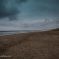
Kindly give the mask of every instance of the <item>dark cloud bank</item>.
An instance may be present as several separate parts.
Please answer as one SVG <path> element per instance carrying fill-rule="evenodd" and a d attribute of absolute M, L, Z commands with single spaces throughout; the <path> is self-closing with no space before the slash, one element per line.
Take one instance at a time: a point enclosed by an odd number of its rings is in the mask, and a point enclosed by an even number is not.
<path fill-rule="evenodd" d="M 30 6 L 28 6 L 30 8 L 29 10 L 31 10 L 32 11 L 33 10 L 34 14 L 35 12 L 38 12 L 38 14 L 41 14 L 41 13 L 50 13 L 50 14 L 55 14 L 56 16 L 59 16 L 59 0 L 31 0 Z M 3 17 L 8 17 L 8 16 L 16 15 L 17 13 L 19 13 L 20 11 L 18 6 L 20 6 L 21 3 L 26 2 L 26 0 L 0 0 L 0 18 L 3 18 Z M 24 7 L 26 9 L 26 7 Z M 42 12 L 40 13 L 40 12 Z M 31 5 L 32 5 L 32 6 Z M 31 9 L 32 9 L 32 10 Z M 33 10 L 34 9 L 34 10 Z M 30 12 L 30 11 L 29 12 Z"/>
<path fill-rule="evenodd" d="M 18 5 L 19 7 L 21 3 L 26 2 L 26 0 L 0 0 L 0 18 L 2 18 L 12 16 L 18 14 L 16 13 L 20 13 L 20 10 L 18 9 Z"/>

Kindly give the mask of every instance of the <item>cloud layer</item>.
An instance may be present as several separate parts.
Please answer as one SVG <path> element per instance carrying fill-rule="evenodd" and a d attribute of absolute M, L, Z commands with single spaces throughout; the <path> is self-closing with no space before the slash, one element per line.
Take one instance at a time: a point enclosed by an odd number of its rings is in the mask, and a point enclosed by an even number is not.
<path fill-rule="evenodd" d="M 59 26 L 59 0 L 0 0 L 0 30 L 28 30 L 26 29 L 31 30 L 43 29 L 58 28 Z M 27 3 L 24 3 L 25 2 Z"/>
<path fill-rule="evenodd" d="M 20 6 L 21 3 L 27 1 L 25 0 L 0 0 L 0 18 L 8 17 L 14 15 L 15 15 L 20 12 L 20 8 L 19 10 Z"/>

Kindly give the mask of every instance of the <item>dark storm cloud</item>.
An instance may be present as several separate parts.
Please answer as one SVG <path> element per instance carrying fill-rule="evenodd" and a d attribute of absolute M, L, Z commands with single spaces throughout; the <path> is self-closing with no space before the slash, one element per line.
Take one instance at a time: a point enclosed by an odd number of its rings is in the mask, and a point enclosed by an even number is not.
<path fill-rule="evenodd" d="M 26 0 L 0 0 L 0 18 L 11 16 L 16 14 L 20 12 L 18 9 L 18 7 L 22 2 L 26 2 Z"/>
<path fill-rule="evenodd" d="M 19 13 L 20 13 L 20 8 L 21 7 L 19 7 L 22 2 L 24 2 L 28 1 L 26 4 L 25 2 L 26 6 L 22 5 L 24 6 L 20 6 L 24 8 L 22 9 L 21 10 L 22 12 L 26 12 L 29 16 L 26 17 L 28 17 L 32 16 L 30 17 L 35 16 L 33 17 L 38 16 L 42 17 L 41 16 L 45 17 L 45 15 L 48 16 L 46 15 L 50 16 L 49 15 L 55 16 L 59 16 L 59 0 L 0 0 L 0 18 L 6 17 L 10 17 L 11 21 L 12 19 L 16 19 L 14 16 Z"/>

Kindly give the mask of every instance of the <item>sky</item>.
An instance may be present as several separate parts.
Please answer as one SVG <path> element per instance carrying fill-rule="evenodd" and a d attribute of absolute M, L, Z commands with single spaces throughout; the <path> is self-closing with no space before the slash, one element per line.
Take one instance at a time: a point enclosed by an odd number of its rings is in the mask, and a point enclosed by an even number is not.
<path fill-rule="evenodd" d="M 3 30 L 43 30 L 50 29 L 53 28 L 51 29 L 55 28 L 59 28 L 59 0 L 0 0 L 0 31 Z"/>

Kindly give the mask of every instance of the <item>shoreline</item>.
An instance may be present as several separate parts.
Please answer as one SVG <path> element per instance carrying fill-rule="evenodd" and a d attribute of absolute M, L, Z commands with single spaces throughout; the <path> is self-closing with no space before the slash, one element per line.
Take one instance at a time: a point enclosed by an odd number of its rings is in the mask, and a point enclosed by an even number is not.
<path fill-rule="evenodd" d="M 22 34 L 22 33 L 31 33 L 31 32 L 44 32 L 44 31 L 51 31 L 51 30 L 54 30 L 54 29 L 48 29 L 48 30 L 18 30 L 18 31 L 0 31 L 1 32 L 5 33 L 5 34 L 0 34 L 0 36 L 7 36 L 8 35 L 9 36 L 9 35 Z M 55 29 L 58 29 L 58 28 L 55 28 Z M 9 32 L 9 33 L 8 33 Z M 12 32 L 13 32 L 13 33 Z M 6 33 L 7 33 L 7 34 Z"/>

